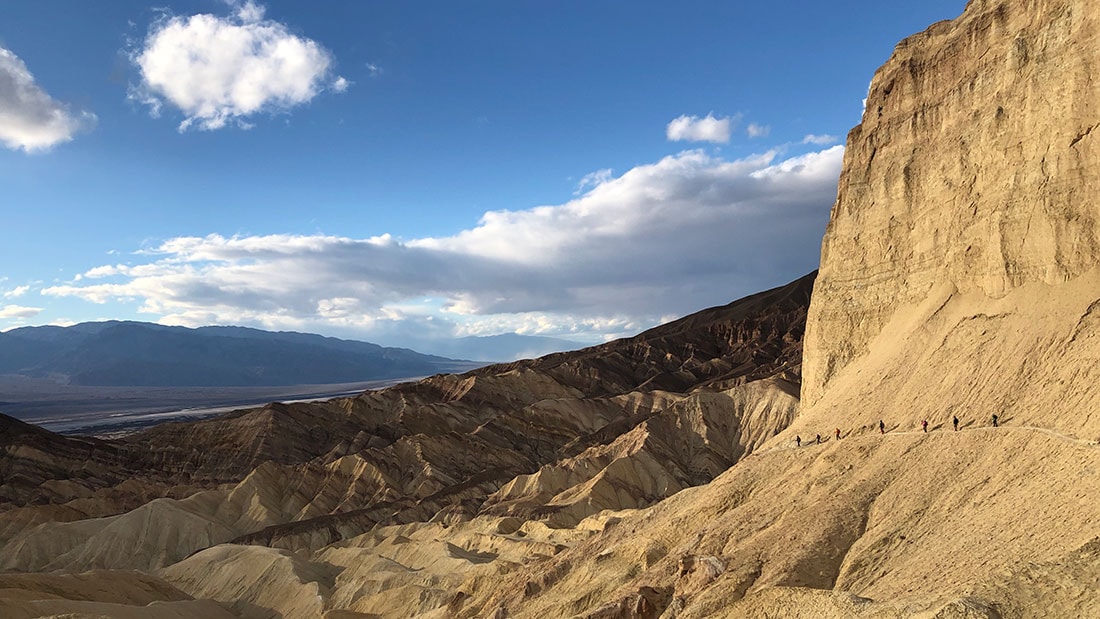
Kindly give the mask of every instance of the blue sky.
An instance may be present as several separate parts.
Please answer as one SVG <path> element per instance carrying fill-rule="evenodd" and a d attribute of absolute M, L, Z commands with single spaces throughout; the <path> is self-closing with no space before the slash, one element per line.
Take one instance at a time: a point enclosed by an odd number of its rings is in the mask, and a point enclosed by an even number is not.
<path fill-rule="evenodd" d="M 0 9 L 0 327 L 129 318 L 189 326 L 228 324 L 317 332 L 396 345 L 430 338 L 515 332 L 597 342 L 784 283 L 815 268 L 848 130 L 858 122 L 869 79 L 901 38 L 963 11 L 964 0 L 788 2 L 272 2 L 173 1 L 156 10 L 139 1 L 7 0 Z"/>

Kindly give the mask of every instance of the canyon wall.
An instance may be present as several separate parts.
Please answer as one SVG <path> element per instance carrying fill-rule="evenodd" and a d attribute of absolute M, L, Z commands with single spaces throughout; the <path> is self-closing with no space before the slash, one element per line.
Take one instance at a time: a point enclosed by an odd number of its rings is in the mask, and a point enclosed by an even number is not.
<path fill-rule="evenodd" d="M 972 0 L 960 18 L 935 25 L 902 41 L 873 78 L 862 123 L 850 132 L 837 197 L 823 243 L 821 267 L 810 310 L 805 343 L 803 406 L 817 403 L 834 377 L 854 360 L 868 353 L 874 339 L 881 335 L 897 310 L 971 293 L 977 304 L 992 303 L 1026 284 L 1057 286 L 1085 275 L 1100 265 L 1100 166 L 1096 165 L 1100 151 L 1100 5 L 1086 0 Z"/>

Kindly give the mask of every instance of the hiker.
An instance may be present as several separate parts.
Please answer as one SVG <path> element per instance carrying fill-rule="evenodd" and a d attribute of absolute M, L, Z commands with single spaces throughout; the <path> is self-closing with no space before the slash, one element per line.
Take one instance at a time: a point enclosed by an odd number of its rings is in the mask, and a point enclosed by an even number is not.
<path fill-rule="evenodd" d="M 926 420 L 922 420 L 922 431 L 926 433 L 927 433 L 928 421 Z"/>
<path fill-rule="evenodd" d="M 816 437 L 816 443 L 819 444 L 821 443 L 821 438 L 820 434 L 817 434 Z"/>
<path fill-rule="evenodd" d="M 957 416 L 953 416 L 953 421 L 954 431 L 958 432 L 959 420 Z"/>
<path fill-rule="evenodd" d="M 880 434 L 884 434 L 885 432 L 885 427 L 884 423 L 881 419 L 879 423 Z"/>
<path fill-rule="evenodd" d="M 841 430 L 838 428 L 835 429 L 835 434 L 836 440 L 838 440 L 839 441 L 841 437 Z"/>
<path fill-rule="evenodd" d="M 992 418 L 992 423 L 993 427 L 998 427 L 998 415 L 993 413 Z"/>
<path fill-rule="evenodd" d="M 797 447 L 801 447 L 801 440 L 800 436 L 796 436 L 796 445 Z"/>

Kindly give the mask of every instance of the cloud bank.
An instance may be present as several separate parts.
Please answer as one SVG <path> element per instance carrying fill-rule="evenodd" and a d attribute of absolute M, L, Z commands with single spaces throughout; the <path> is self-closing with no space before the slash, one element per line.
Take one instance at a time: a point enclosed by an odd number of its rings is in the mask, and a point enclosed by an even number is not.
<path fill-rule="evenodd" d="M 669 141 L 703 141 L 717 143 L 729 143 L 731 130 L 736 119 L 729 117 L 715 118 L 712 113 L 704 117 L 682 115 L 669 122 L 666 128 L 666 136 Z"/>
<path fill-rule="evenodd" d="M 148 105 L 155 117 L 165 102 L 179 109 L 186 117 L 179 127 L 181 132 L 193 127 L 205 130 L 216 130 L 232 124 L 246 128 L 250 126 L 246 119 L 258 113 L 283 111 L 308 102 L 327 88 L 335 92 L 344 92 L 351 85 L 344 77 L 331 77 L 334 56 L 315 41 L 295 35 L 284 24 L 265 19 L 265 7 L 250 1 L 234 5 L 234 13 L 226 18 L 204 13 L 188 17 L 168 16 L 154 23 L 138 50 L 131 52 L 131 59 L 141 74 L 141 83 L 130 90 L 132 98 Z"/>
<path fill-rule="evenodd" d="M 85 111 L 72 111 L 65 105 L 55 100 L 39 87 L 23 61 L 11 51 L 0 47 L 0 140 L 8 149 L 30 151 L 48 149 L 57 144 L 69 141 L 79 132 L 91 128 L 96 123 L 96 115 Z"/>
<path fill-rule="evenodd" d="M 23 319 L 33 317 L 41 313 L 42 308 L 29 307 L 16 305 L 8 305 L 6 306 L 0 306 L 0 319 Z"/>
<path fill-rule="evenodd" d="M 413 330 L 451 335 L 489 334 L 506 331 L 597 340 L 636 332 L 648 326 L 789 281 L 816 268 L 822 234 L 835 193 L 844 148 L 837 147 L 783 160 L 774 151 L 731 162 L 696 151 L 687 151 L 630 170 L 618 177 L 601 170 L 589 191 L 565 204 L 486 212 L 477 225 L 451 236 L 401 240 L 386 235 L 363 239 L 323 235 L 209 236 L 173 238 L 135 256 L 137 264 L 107 265 L 91 269 L 72 282 L 44 289 L 42 294 L 82 298 L 97 303 L 132 300 L 165 323 L 192 325 L 223 323 L 328 331 L 340 329 L 369 336 Z"/>

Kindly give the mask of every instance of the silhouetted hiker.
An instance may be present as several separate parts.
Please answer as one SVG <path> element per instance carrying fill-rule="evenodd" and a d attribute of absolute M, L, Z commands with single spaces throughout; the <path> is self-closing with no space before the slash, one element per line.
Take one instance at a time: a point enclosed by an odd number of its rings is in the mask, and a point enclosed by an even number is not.
<path fill-rule="evenodd" d="M 993 413 L 992 418 L 992 423 L 993 427 L 998 427 L 998 415 Z"/>
<path fill-rule="evenodd" d="M 800 436 L 796 436 L 796 446 L 799 447 L 801 446 L 801 440 Z"/>
<path fill-rule="evenodd" d="M 820 434 L 817 434 L 816 437 L 816 443 L 819 444 L 821 443 L 821 438 Z"/>
<path fill-rule="evenodd" d="M 841 436 L 841 430 L 838 428 L 835 429 L 835 434 L 836 440 L 840 440 Z"/>
<path fill-rule="evenodd" d="M 927 420 L 922 420 L 922 431 L 926 433 L 927 433 L 927 430 L 928 424 Z"/>
<path fill-rule="evenodd" d="M 879 424 L 880 434 L 884 434 L 885 430 L 885 426 L 883 421 L 881 419 Z"/>
<path fill-rule="evenodd" d="M 959 421 L 960 420 L 956 417 L 958 416 L 953 416 L 953 421 L 954 431 L 958 431 Z"/>

